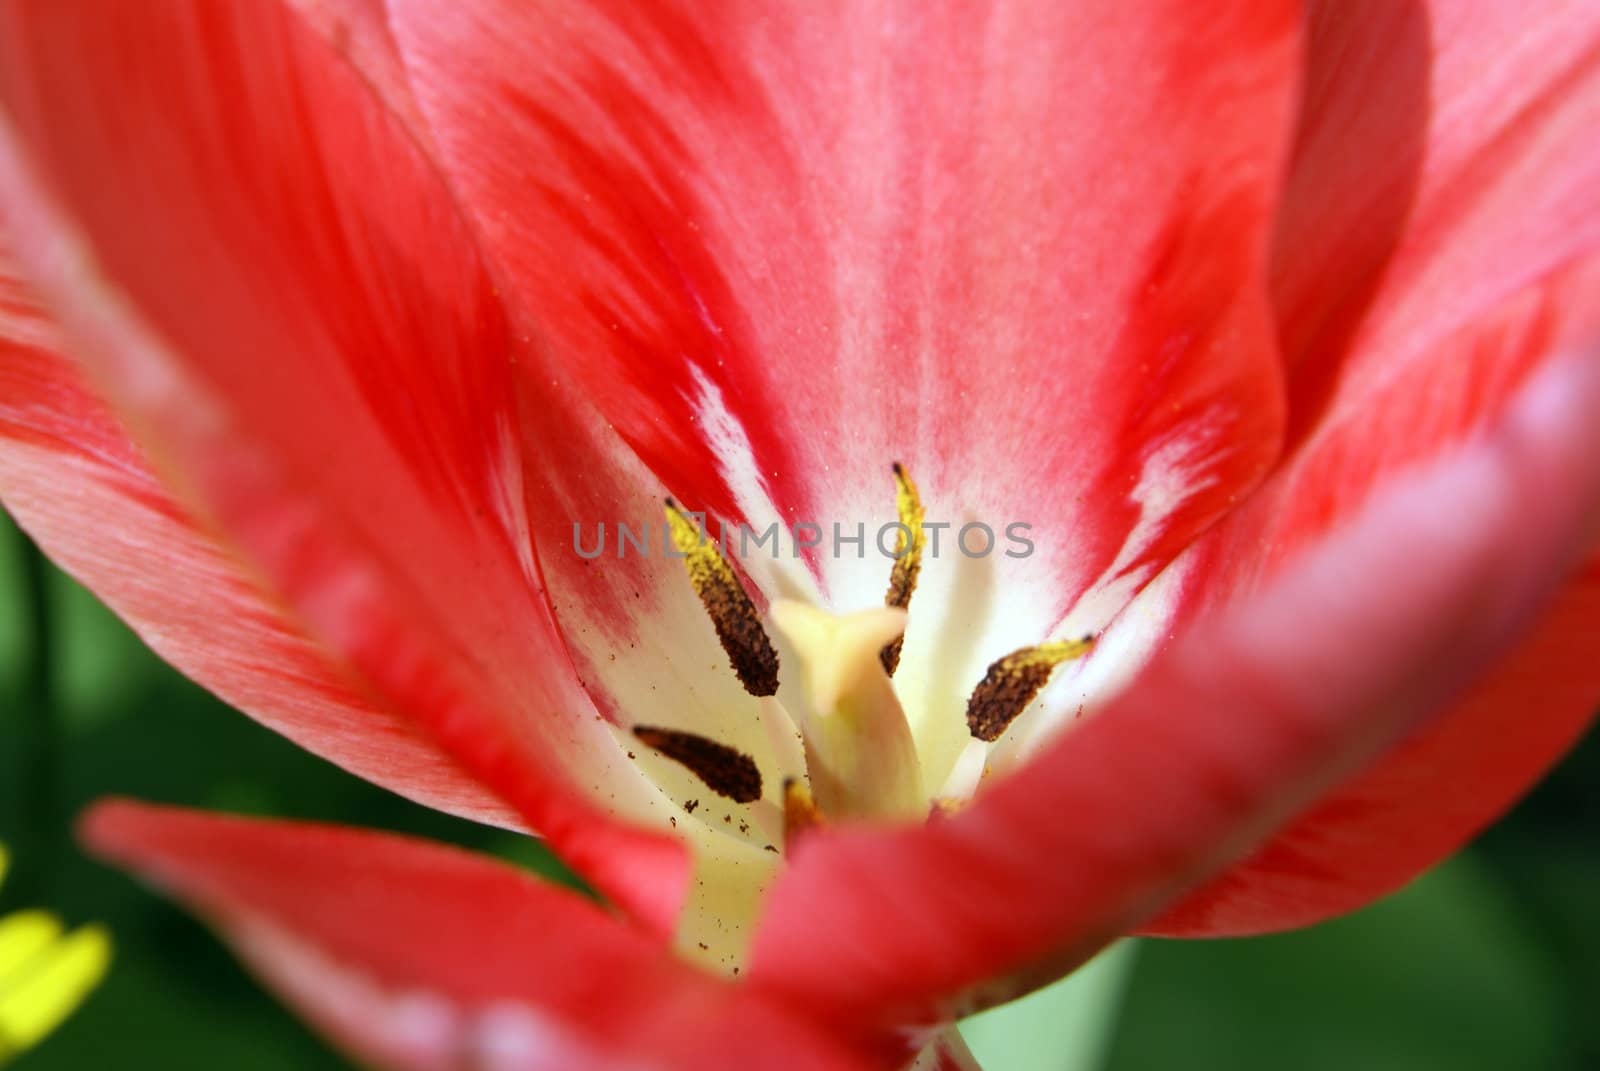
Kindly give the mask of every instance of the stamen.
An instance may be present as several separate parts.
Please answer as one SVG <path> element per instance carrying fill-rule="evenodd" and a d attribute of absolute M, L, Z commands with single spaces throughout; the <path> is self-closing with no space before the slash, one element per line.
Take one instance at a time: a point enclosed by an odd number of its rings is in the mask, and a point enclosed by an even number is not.
<path fill-rule="evenodd" d="M 973 737 L 988 742 L 996 740 L 1037 695 L 1058 665 L 1087 653 L 1094 645 L 1094 636 L 1072 641 L 1054 641 L 1018 650 L 992 663 L 969 699 L 966 722 Z"/>
<path fill-rule="evenodd" d="M 762 778 L 759 768 L 753 759 L 737 750 L 702 736 L 679 730 L 635 725 L 633 733 L 642 743 L 685 767 L 694 774 L 712 791 L 737 803 L 752 803 L 762 796 Z"/>
<path fill-rule="evenodd" d="M 892 568 L 889 586 L 885 596 L 885 605 L 892 608 L 908 609 L 917 582 L 925 538 L 923 530 L 924 512 L 917 488 L 899 462 L 894 462 L 892 467 L 897 489 L 896 495 L 898 518 L 901 528 L 897 534 L 895 563 Z M 880 658 L 885 671 L 892 678 L 897 668 L 903 644 L 903 633 L 882 648 Z"/>
<path fill-rule="evenodd" d="M 778 656 L 750 598 L 716 545 L 670 497 L 665 503 L 667 520 L 676 551 L 683 556 L 690 581 L 710 616 L 719 639 L 738 678 L 748 693 L 758 697 L 773 696 L 778 688 Z"/>

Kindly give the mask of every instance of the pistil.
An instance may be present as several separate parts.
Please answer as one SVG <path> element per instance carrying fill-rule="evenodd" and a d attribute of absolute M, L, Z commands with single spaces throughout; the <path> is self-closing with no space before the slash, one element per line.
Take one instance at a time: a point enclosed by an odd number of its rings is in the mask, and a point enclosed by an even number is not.
<path fill-rule="evenodd" d="M 777 600 L 770 608 L 770 619 L 788 641 L 800 664 L 800 708 L 788 707 L 803 734 L 811 791 L 819 811 L 829 819 L 897 820 L 924 817 L 927 806 L 915 744 L 903 710 L 881 660 L 882 649 L 904 633 L 906 612 L 886 606 L 839 616 L 794 600 Z"/>

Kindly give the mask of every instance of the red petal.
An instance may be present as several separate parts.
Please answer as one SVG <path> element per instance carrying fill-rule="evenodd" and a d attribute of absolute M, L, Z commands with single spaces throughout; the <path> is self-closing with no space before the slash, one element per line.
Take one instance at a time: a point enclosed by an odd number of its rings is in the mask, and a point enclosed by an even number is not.
<path fill-rule="evenodd" d="M 1295 438 L 1312 432 L 1321 420 L 1392 375 L 1400 362 L 1430 352 L 1435 341 L 1600 243 L 1600 140 L 1592 136 L 1600 95 L 1600 6 L 1578 2 L 1525 9 L 1493 0 L 1439 0 L 1403 4 L 1318 0 L 1310 5 L 1309 64 L 1298 144 L 1275 244 L 1274 289 L 1286 354 L 1293 368 L 1291 415 Z"/>
<path fill-rule="evenodd" d="M 282 0 L 291 7 L 365 78 L 382 101 L 402 120 L 421 146 L 432 149 L 432 137 L 417 107 L 403 62 L 398 52 L 390 27 L 386 0 Z"/>
<path fill-rule="evenodd" d="M 294 740 L 360 775 L 434 807 L 499 825 L 520 826 L 521 818 L 484 785 L 467 774 L 408 718 L 377 702 L 261 590 L 242 564 L 202 530 L 150 471 L 147 461 L 64 356 L 61 334 L 16 280 L 7 277 L 0 251 L 0 497 L 6 509 L 64 568 L 113 607 L 157 653 L 230 703 Z"/>
<path fill-rule="evenodd" d="M 1458 847 L 1502 812 L 1567 750 L 1600 702 L 1600 665 L 1586 655 L 1586 641 L 1600 624 L 1600 590 L 1588 572 L 1572 583 L 1541 626 L 1494 675 L 1416 738 L 1329 796 L 1255 856 L 1158 921 L 1154 930 L 1181 935 L 1261 932 L 1319 921 L 1387 894 Z M 1385 384 L 1341 408 L 1249 502 L 1196 545 L 1188 561 L 1178 618 L 1195 618 L 1218 604 L 1245 599 L 1289 557 L 1348 515 L 1393 471 L 1444 450 L 1492 417 L 1519 382 L 1568 339 L 1594 336 L 1600 326 L 1600 270 L 1580 263 L 1550 278 L 1437 345 L 1435 353 L 1397 368 Z"/>
<path fill-rule="evenodd" d="M 391 24 L 443 162 L 520 310 L 548 343 L 551 375 L 586 388 L 662 482 L 690 504 L 730 519 L 875 526 L 894 517 L 890 461 L 906 462 L 935 521 L 1034 524 L 1039 549 L 1025 562 L 994 555 L 988 584 L 1019 595 L 968 615 L 968 630 L 1015 628 L 1026 638 L 986 636 L 991 646 L 1037 642 L 1086 594 L 1105 593 L 1100 619 L 1261 473 L 1275 451 L 1280 423 L 1279 368 L 1263 319 L 1261 254 L 1295 63 L 1294 4 L 983 5 L 940 11 L 923 4 L 520 4 L 516 0 L 394 1 Z M 828 597 L 841 606 L 881 602 L 887 567 L 877 554 L 812 555 Z M 950 642 L 943 655 L 971 660 L 974 681 L 997 651 Z M 929 565 L 919 597 L 926 611 L 954 581 Z M 905 657 L 935 657 L 914 619 Z"/>
<path fill-rule="evenodd" d="M 769 1065 L 781 1053 L 784 1068 L 842 1071 L 869 1066 L 861 1057 L 790 1018 L 752 993 L 694 969 L 585 899 L 495 862 L 433 844 L 346 828 L 240 819 L 113 801 L 94 808 L 82 831 L 95 854 L 139 873 L 202 915 L 268 983 L 351 1055 L 372 1065 L 409 1071 L 601 1069 L 748 1068 Z"/>
<path fill-rule="evenodd" d="M 1525 792 L 1589 727 L 1600 704 L 1600 669 L 1593 658 L 1600 635 L 1600 558 L 1595 558 L 1568 584 L 1537 626 L 1491 674 L 1428 727 L 1324 799 L 1246 859 L 1166 911 L 1143 932 L 1172 936 L 1210 936 L 1255 933 L 1310 924 L 1357 908 L 1404 885 L 1428 865 L 1449 855 Z"/>
<path fill-rule="evenodd" d="M 1295 450 L 1270 484 L 1197 547 L 1187 610 L 1244 596 L 1287 557 L 1363 503 L 1374 485 L 1399 466 L 1427 460 L 1489 419 L 1532 368 L 1571 338 L 1593 338 L 1600 326 L 1600 143 L 1591 135 L 1600 96 L 1600 8 L 1576 3 L 1523 12 L 1487 0 L 1418 5 L 1321 3 L 1312 6 L 1307 104 L 1277 244 L 1275 292 L 1291 363 Z M 1456 847 L 1499 813 L 1557 758 L 1590 717 L 1600 690 L 1600 668 L 1575 651 L 1600 617 L 1591 580 L 1579 580 L 1512 660 L 1431 729 L 1328 798 L 1251 860 L 1159 921 L 1160 932 L 1194 934 L 1253 932 L 1311 922 L 1355 907 L 1394 888 Z"/>
<path fill-rule="evenodd" d="M 1143 923 L 1180 893 L 1221 868 L 1420 723 L 1520 634 L 1600 524 L 1600 359 L 1571 360 L 1540 375 L 1499 424 L 1449 459 L 1393 483 L 1352 524 L 1321 542 L 1252 599 L 1179 636 L 1120 697 L 960 815 L 923 829 L 819 835 L 774 888 L 751 965 L 754 978 L 834 1014 L 930 1021 L 1009 995 L 1078 963 L 1115 935 Z"/>
<path fill-rule="evenodd" d="M 103 10 L 47 3 L 8 5 L 0 38 L 0 93 L 10 117 L 0 136 L 0 187 L 16 254 L 57 309 L 64 329 L 157 459 L 311 630 L 395 708 L 416 719 L 457 761 L 508 801 L 598 885 L 662 926 L 677 912 L 687 863 L 679 844 L 613 825 L 575 790 L 577 780 L 620 809 L 648 809 L 655 796 L 595 717 L 565 658 L 539 589 L 528 544 L 513 367 L 520 351 L 448 194 L 398 120 L 293 15 L 271 3 L 197 3 Z"/>
<path fill-rule="evenodd" d="M 1333 793 L 1253 857 L 1156 922 L 1155 931 L 1175 935 L 1238 934 L 1303 925 L 1348 911 L 1396 888 L 1457 848 L 1503 811 L 1567 750 L 1600 703 L 1600 664 L 1587 655 L 1600 620 L 1600 588 L 1592 569 L 1575 580 L 1540 626 L 1499 669 L 1427 730 Z M 1393 472 L 1443 451 L 1493 418 L 1517 385 L 1566 340 L 1600 335 L 1600 267 L 1580 263 L 1547 279 L 1438 345 L 1429 358 L 1399 363 L 1386 380 L 1340 405 L 1268 483 L 1193 549 L 1177 619 L 1195 619 L 1219 604 L 1248 599 L 1284 562 L 1355 509 Z M 1556 497 L 1570 492 L 1554 483 L 1545 489 Z"/>

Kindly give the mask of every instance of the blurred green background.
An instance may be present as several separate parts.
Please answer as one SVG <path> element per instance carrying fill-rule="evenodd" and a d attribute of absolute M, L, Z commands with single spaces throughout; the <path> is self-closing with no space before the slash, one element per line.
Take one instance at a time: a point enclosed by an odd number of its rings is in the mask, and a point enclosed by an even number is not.
<path fill-rule="evenodd" d="M 968 1036 L 996 1071 L 1297 1068 L 1306 1071 L 1591 1069 L 1600 1062 L 1600 735 L 1594 735 L 1524 803 L 1468 851 L 1381 905 L 1309 931 L 1265 939 L 1221 942 L 1138 942 L 1089 975 L 974 1025 Z M 296 748 L 215 700 L 158 661 L 106 609 L 38 558 L 0 513 L 0 838 L 13 848 L 14 868 L 0 894 L 0 913 L 24 906 L 49 906 L 74 923 L 102 919 L 114 929 L 118 955 L 109 980 L 60 1031 L 16 1063 L 17 1071 L 82 1071 L 104 1067 L 250 1071 L 347 1068 L 251 981 L 208 934 L 187 917 L 126 878 L 83 859 L 71 839 L 72 817 L 88 802 L 109 792 L 215 809 L 329 820 L 409 832 L 489 851 L 550 872 L 535 843 L 437 815 L 356 779 Z"/>

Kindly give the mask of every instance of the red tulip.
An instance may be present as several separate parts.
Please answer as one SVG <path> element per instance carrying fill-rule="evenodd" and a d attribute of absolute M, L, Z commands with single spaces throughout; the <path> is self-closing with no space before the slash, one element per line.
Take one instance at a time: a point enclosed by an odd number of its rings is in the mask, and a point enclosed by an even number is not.
<path fill-rule="evenodd" d="M 185 672 L 249 714 L 356 773 L 444 810 L 539 834 L 617 908 L 616 915 L 493 863 L 383 835 L 105 804 L 86 820 L 88 844 L 188 902 L 316 1023 L 370 1061 L 388 1067 L 894 1067 L 951 1019 L 1061 975 L 1120 933 L 1242 934 L 1313 923 L 1391 891 L 1488 823 L 1574 741 L 1600 700 L 1600 563 L 1590 552 L 1600 509 L 1600 139 L 1600 7 L 1575 1 L 1531 10 L 1491 0 L 948 4 L 258 0 L 110 4 L 7 2 L 0 17 L 0 193 L 10 270 L 0 302 L 0 498 L 39 542 Z M 573 527 L 663 525 L 668 498 L 719 522 L 863 526 L 867 541 L 744 555 L 579 554 Z M 924 529 L 899 567 L 869 544 L 886 524 L 950 521 L 941 555 Z M 949 541 L 979 522 L 1032 541 L 973 556 Z M 964 1060 L 949 1037 L 927 1061 Z"/>

